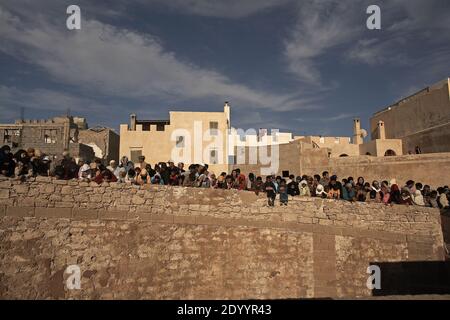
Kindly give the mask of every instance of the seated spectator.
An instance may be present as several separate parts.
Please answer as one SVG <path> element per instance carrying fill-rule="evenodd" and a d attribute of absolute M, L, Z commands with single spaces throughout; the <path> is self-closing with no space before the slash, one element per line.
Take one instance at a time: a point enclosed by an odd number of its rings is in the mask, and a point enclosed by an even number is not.
<path fill-rule="evenodd" d="M 343 199 L 349 201 L 356 201 L 356 194 L 355 189 L 352 184 L 353 183 L 347 182 L 343 189 Z"/>
<path fill-rule="evenodd" d="M 119 168 L 118 179 L 117 177 L 117 182 L 122 183 L 126 183 L 127 173 L 125 169 L 126 168 Z"/>
<path fill-rule="evenodd" d="M 136 172 L 134 168 L 130 168 L 127 172 L 126 178 L 126 182 L 128 183 L 132 183 L 132 184 L 136 183 Z M 121 169 L 125 169 L 127 167 L 124 167 Z"/>
<path fill-rule="evenodd" d="M 119 168 L 125 168 L 126 172 L 129 172 L 130 169 L 134 169 L 134 165 L 133 162 L 129 161 L 128 157 L 124 156 L 120 159 L 119 166 Z"/>
<path fill-rule="evenodd" d="M 150 179 L 151 184 L 160 185 L 164 185 L 164 182 L 160 174 L 158 173 L 156 173 L 151 179 L 151 181 Z"/>
<path fill-rule="evenodd" d="M 90 181 L 91 177 L 92 179 L 91 173 L 91 169 L 89 165 L 87 164 L 82 164 L 84 165 L 80 167 L 79 172 L 79 177 L 78 175 L 79 180 L 86 181 L 84 182 Z"/>
<path fill-rule="evenodd" d="M 334 199 L 338 199 L 341 198 L 341 190 L 340 186 L 337 182 L 337 178 L 336 176 L 332 176 L 329 181 L 329 183 L 328 188 L 329 186 L 328 198 Z"/>
<path fill-rule="evenodd" d="M 121 168 L 118 166 L 115 160 L 111 160 L 109 163 L 109 166 L 105 168 L 107 169 L 113 173 L 116 177 L 117 179 L 119 176 L 119 172 Z"/>
<path fill-rule="evenodd" d="M 151 182 L 151 178 L 150 176 L 145 168 L 143 168 L 142 170 L 141 168 L 139 175 L 137 175 L 136 179 L 136 183 L 141 185 L 145 184 L 149 184 L 153 182 Z"/>
<path fill-rule="evenodd" d="M 425 206 L 425 204 L 423 196 L 420 190 L 418 188 L 415 192 L 414 196 L 413 203 L 420 206 Z"/>
<path fill-rule="evenodd" d="M 413 201 L 411 195 L 409 191 L 409 188 L 405 187 L 406 188 L 402 188 L 400 195 L 400 200 L 396 203 L 401 204 L 412 205 L 413 203 Z"/>
<path fill-rule="evenodd" d="M 326 192 L 324 187 L 322 186 L 324 185 L 318 184 L 316 188 L 316 189 L 315 193 L 316 197 L 327 198 L 327 192 Z"/>
<path fill-rule="evenodd" d="M 302 180 L 300 183 L 299 189 L 298 191 L 300 196 L 311 196 L 310 187 L 309 189 L 308 182 L 306 180 Z"/>
<path fill-rule="evenodd" d="M 432 190 L 430 193 L 429 202 L 430 207 L 437 208 L 439 208 L 438 196 L 438 192 L 436 190 Z"/>
<path fill-rule="evenodd" d="M 300 195 L 300 191 L 299 184 L 295 178 L 294 180 L 295 176 L 293 175 L 291 175 L 291 182 L 288 183 L 287 186 L 288 191 L 287 191 L 289 195 L 294 196 Z"/>
<path fill-rule="evenodd" d="M 384 195 L 382 190 L 380 186 L 378 181 L 374 180 L 372 183 L 370 193 L 369 191 L 370 197 L 370 201 L 377 202 L 382 202 L 383 196 Z"/>

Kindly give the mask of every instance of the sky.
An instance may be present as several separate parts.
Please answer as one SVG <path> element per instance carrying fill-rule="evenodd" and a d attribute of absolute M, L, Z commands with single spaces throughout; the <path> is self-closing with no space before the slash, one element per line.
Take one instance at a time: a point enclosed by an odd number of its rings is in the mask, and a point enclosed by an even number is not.
<path fill-rule="evenodd" d="M 231 121 L 234 128 L 272 128 L 301 135 L 352 136 L 352 118 L 360 116 L 363 128 L 369 129 L 368 120 L 373 113 L 423 88 L 450 76 L 450 0 L 307 0 L 119 0 L 115 1 L 95 0 L 1 0 L 0 5 L 0 123 L 9 123 L 19 118 L 23 107 L 26 119 L 42 119 L 65 114 L 86 117 L 90 126 L 101 125 L 117 129 L 121 123 L 128 123 L 130 113 L 136 113 L 139 119 L 169 119 L 168 111 L 222 111 L 224 102 L 229 100 L 231 107 Z M 369 30 L 366 25 L 368 5 L 377 4 L 381 10 L 381 30 Z M 81 30 L 68 30 L 66 9 L 73 3 L 81 8 Z"/>

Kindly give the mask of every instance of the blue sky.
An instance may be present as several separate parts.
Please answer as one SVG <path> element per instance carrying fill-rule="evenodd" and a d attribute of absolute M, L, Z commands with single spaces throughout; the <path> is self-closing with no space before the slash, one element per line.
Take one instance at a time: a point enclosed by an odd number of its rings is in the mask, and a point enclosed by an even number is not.
<path fill-rule="evenodd" d="M 137 113 L 138 118 L 166 119 L 170 110 L 221 111 L 224 101 L 230 101 L 232 109 L 232 125 L 237 128 L 275 128 L 300 134 L 346 136 L 352 133 L 352 118 L 358 116 L 367 130 L 370 115 L 403 97 L 450 76 L 450 0 L 396 0 L 382 1 L 346 0 L 338 1 L 312 0 L 306 1 L 284 0 L 131 0 L 125 1 L 5 0 L 0 3 L 0 123 L 10 122 L 19 117 L 21 107 L 25 107 L 25 117 L 39 119 L 64 114 L 69 107 L 72 115 L 86 116 L 91 127 L 98 124 L 118 128 L 119 123 L 128 123 L 129 113 Z M 82 22 L 81 30 L 69 31 L 66 27 L 66 7 L 75 3 L 81 7 Z M 367 30 L 366 25 L 366 9 L 371 3 L 381 7 L 381 30 Z"/>

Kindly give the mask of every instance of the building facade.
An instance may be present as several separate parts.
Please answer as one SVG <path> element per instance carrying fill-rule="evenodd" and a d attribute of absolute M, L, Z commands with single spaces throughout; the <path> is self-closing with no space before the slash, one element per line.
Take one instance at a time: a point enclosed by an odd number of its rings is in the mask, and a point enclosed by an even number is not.
<path fill-rule="evenodd" d="M 94 150 L 95 156 L 97 158 L 104 160 L 105 163 L 109 163 L 109 161 L 114 160 L 117 162 L 119 159 L 120 137 L 114 130 L 106 127 L 99 126 L 91 128 L 87 128 L 79 131 L 79 142 L 90 147 Z"/>
<path fill-rule="evenodd" d="M 56 117 L 46 120 L 18 120 L 13 124 L 0 124 L 0 137 L 2 145 L 9 145 L 13 152 L 23 149 L 25 150 L 29 148 L 39 149 L 43 153 L 47 155 L 56 156 L 60 155 L 65 151 L 69 151 L 72 156 L 76 158 L 84 158 L 91 161 L 94 157 L 94 153 L 92 148 L 83 144 L 78 142 L 79 130 L 72 117 Z"/>
<path fill-rule="evenodd" d="M 229 156 L 228 151 L 228 133 L 230 128 L 230 104 L 225 103 L 223 112 L 196 112 L 174 111 L 169 112 L 169 120 L 140 120 L 134 113 L 130 117 L 130 124 L 121 124 L 120 129 L 120 156 L 126 156 L 132 161 L 136 163 L 141 155 L 145 156 L 145 161 L 153 166 L 156 163 L 169 161 L 182 162 L 186 164 L 197 163 L 207 163 L 212 171 L 218 174 L 223 171 L 228 171 Z"/>
<path fill-rule="evenodd" d="M 378 126 L 381 120 L 385 125 L 385 138 L 390 139 L 402 139 L 404 153 L 425 153 L 450 152 L 450 79 L 447 78 L 412 95 L 374 114 L 370 120 L 371 134 L 373 140 L 378 136 Z"/>

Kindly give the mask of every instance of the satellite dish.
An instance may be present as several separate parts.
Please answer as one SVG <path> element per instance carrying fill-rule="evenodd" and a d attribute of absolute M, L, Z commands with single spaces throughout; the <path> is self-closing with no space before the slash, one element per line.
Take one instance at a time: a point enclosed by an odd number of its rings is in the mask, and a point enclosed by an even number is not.
<path fill-rule="evenodd" d="M 361 129 L 361 134 L 360 134 L 363 139 L 366 137 L 367 137 L 368 134 L 366 130 L 365 129 Z"/>

